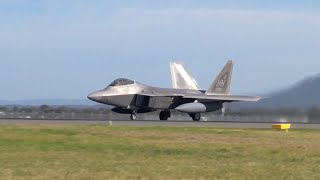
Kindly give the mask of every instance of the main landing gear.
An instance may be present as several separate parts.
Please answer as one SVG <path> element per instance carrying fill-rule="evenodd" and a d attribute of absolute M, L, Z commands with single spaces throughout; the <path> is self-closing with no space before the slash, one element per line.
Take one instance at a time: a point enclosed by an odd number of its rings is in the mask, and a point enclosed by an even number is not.
<path fill-rule="evenodd" d="M 164 121 L 171 117 L 171 113 L 170 110 L 164 110 L 166 111 L 161 111 L 159 115 L 159 119 Z"/>
<path fill-rule="evenodd" d="M 168 120 L 171 116 L 171 114 L 170 110 L 163 110 L 165 111 L 161 111 L 159 115 L 159 119 L 163 121 L 164 121 Z M 193 121 L 200 121 L 201 117 L 201 114 L 199 113 L 193 113 L 188 115 L 191 117 Z M 137 118 L 137 113 L 138 112 L 134 111 L 131 114 L 130 118 L 132 119 L 130 120 L 136 120 Z"/>
<path fill-rule="evenodd" d="M 200 121 L 201 117 L 201 114 L 199 113 L 193 113 L 188 115 L 192 118 L 193 121 Z"/>

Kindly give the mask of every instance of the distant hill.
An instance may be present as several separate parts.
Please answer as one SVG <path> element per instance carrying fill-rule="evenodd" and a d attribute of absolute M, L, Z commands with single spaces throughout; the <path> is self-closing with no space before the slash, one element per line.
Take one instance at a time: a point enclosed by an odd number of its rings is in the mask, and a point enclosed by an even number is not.
<path fill-rule="evenodd" d="M 265 99 L 257 103 L 240 103 L 232 107 L 236 109 L 241 108 L 248 109 L 248 108 L 252 109 L 253 108 L 268 109 L 291 108 L 305 110 L 311 107 L 315 106 L 320 107 L 320 74 L 307 78 L 299 82 L 295 85 L 286 89 L 281 90 L 276 92 L 265 96 L 270 98 Z"/>

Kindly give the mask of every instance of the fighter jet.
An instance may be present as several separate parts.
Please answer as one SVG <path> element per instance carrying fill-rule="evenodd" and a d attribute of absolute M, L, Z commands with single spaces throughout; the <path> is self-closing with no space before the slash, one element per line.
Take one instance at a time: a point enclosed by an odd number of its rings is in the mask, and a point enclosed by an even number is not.
<path fill-rule="evenodd" d="M 222 109 L 224 103 L 239 102 L 243 101 L 254 102 L 261 100 L 263 97 L 255 96 L 245 96 L 231 95 L 231 84 L 234 62 L 229 60 L 212 84 L 207 90 L 201 90 L 198 84 L 190 74 L 182 63 L 170 63 L 173 88 L 162 88 L 150 86 L 124 78 L 117 79 L 104 89 L 92 93 L 87 97 L 91 100 L 100 103 L 115 106 L 112 110 L 114 112 L 124 114 L 130 114 L 131 120 L 136 120 L 139 113 L 146 113 L 160 110 L 159 117 L 160 120 L 168 120 L 171 116 L 171 111 L 174 110 L 188 114 L 194 121 L 199 121 L 201 118 L 201 113 L 214 112 Z"/>

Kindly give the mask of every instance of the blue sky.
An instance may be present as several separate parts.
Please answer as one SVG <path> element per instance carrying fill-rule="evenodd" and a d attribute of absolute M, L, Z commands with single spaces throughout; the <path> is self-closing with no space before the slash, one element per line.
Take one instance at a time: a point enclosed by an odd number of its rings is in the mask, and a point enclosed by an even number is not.
<path fill-rule="evenodd" d="M 120 77 L 125 77 L 155 86 L 170 87 L 169 61 L 177 60 L 184 61 L 203 89 L 207 88 L 228 59 L 234 59 L 236 63 L 233 82 L 233 94 L 244 94 L 249 93 L 262 94 L 289 86 L 302 79 L 320 72 L 320 55 L 319 51 L 320 43 L 320 1 L 314 1 L 275 0 L 265 1 L 190 1 L 102 1 L 87 1 L 81 0 L 71 1 L 54 0 L 50 1 L 36 0 L 0 0 L 0 74 L 1 80 L 0 99 L 13 100 L 21 99 L 66 98 L 78 99 L 83 98 L 92 91 L 103 88 L 114 79 Z"/>

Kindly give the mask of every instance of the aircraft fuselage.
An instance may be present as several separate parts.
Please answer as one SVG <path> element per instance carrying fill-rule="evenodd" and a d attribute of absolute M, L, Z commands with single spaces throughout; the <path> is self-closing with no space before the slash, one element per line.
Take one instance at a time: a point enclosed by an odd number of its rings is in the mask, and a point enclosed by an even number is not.
<path fill-rule="evenodd" d="M 198 90 L 180 89 L 159 88 L 155 87 L 149 86 L 135 82 L 134 84 L 125 85 L 121 86 L 109 86 L 103 90 L 97 91 L 89 95 L 88 98 L 99 103 L 110 105 L 127 109 L 134 110 L 143 109 L 152 111 L 153 110 L 174 109 L 180 105 L 196 101 L 192 99 L 187 99 L 183 100 L 181 97 L 185 94 L 203 94 L 203 92 Z M 154 96 L 151 95 L 154 94 Z"/>

